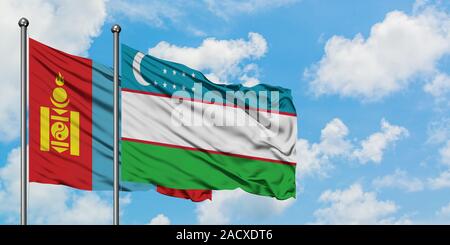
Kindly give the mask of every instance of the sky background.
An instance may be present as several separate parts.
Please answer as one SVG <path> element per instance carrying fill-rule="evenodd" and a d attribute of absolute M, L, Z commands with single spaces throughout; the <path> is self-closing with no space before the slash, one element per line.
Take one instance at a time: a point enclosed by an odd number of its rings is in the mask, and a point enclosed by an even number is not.
<path fill-rule="evenodd" d="M 298 116 L 297 167 L 297 198 L 281 201 L 249 194 L 239 190 L 213 192 L 213 202 L 195 203 L 158 194 L 153 190 L 145 192 L 121 193 L 121 224 L 419 224 L 450 223 L 450 7 L 449 1 L 379 0 L 271 0 L 132 1 L 114 0 L 77 1 L 35 0 L 0 0 L 0 7 L 0 71 L 2 75 L 0 103 L 0 224 L 17 224 L 19 217 L 19 29 L 17 22 L 22 15 L 30 20 L 29 32 L 31 37 L 63 51 L 87 57 L 107 65 L 112 66 L 112 35 L 109 28 L 115 23 L 122 25 L 121 42 L 141 51 L 163 58 L 183 63 L 200 70 L 214 82 L 239 83 L 249 86 L 259 83 L 266 83 L 291 89 Z M 32 183 L 30 187 L 30 224 L 110 224 L 112 219 L 112 194 L 104 192 L 84 192 L 61 186 L 44 185 Z"/>

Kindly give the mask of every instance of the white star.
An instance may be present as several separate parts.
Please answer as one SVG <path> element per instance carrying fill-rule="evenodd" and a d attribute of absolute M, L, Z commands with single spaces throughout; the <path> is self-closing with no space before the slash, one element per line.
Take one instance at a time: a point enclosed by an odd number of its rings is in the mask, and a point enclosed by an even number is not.
<path fill-rule="evenodd" d="M 192 73 L 191 77 L 192 76 L 194 79 L 195 77 L 195 73 Z"/>
<path fill-rule="evenodd" d="M 167 85 L 165 81 L 163 84 L 164 89 L 166 86 L 167 88 Z"/>
<path fill-rule="evenodd" d="M 158 84 L 156 80 L 154 82 L 155 87 L 156 86 L 158 85 Z"/>
<path fill-rule="evenodd" d="M 174 76 L 175 74 L 176 76 L 176 71 L 175 70 L 172 71 Z"/>
<path fill-rule="evenodd" d="M 163 73 L 166 74 L 167 74 L 167 70 L 165 69 L 163 69 Z"/>
<path fill-rule="evenodd" d="M 183 71 L 182 76 L 185 77 L 185 73 Z"/>
<path fill-rule="evenodd" d="M 172 86 L 174 90 L 175 88 L 176 90 L 176 85 L 175 84 Z"/>

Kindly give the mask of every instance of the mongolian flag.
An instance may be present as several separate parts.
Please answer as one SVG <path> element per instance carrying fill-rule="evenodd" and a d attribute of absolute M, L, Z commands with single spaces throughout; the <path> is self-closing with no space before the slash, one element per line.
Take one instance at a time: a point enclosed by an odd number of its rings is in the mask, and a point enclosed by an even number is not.
<path fill-rule="evenodd" d="M 47 46 L 29 38 L 29 65 L 30 69 L 29 98 L 29 180 L 33 182 L 64 185 L 83 190 L 112 190 L 113 180 L 113 84 L 112 69 L 94 62 L 89 59 L 68 54 Z M 175 190 L 168 188 L 160 187 L 159 193 L 191 199 L 195 201 L 201 201 L 210 198 L 210 191 Z M 128 191 L 149 189 L 151 185 L 121 182 L 121 190 Z"/>

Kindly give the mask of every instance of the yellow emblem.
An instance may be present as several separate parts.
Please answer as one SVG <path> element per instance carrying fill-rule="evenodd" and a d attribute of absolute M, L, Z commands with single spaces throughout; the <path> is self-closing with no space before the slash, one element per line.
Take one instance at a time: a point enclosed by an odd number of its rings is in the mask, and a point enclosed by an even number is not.
<path fill-rule="evenodd" d="M 65 108 L 69 105 L 70 100 L 64 86 L 65 82 L 63 77 L 59 72 L 55 80 L 56 87 L 53 89 L 50 101 L 53 106 L 49 107 L 41 106 L 40 109 L 40 151 L 50 151 L 50 148 L 59 153 L 62 153 L 69 150 L 70 155 L 79 156 L 80 152 L 79 145 L 80 138 L 79 137 L 79 127 L 80 117 L 79 112 L 66 110 Z"/>

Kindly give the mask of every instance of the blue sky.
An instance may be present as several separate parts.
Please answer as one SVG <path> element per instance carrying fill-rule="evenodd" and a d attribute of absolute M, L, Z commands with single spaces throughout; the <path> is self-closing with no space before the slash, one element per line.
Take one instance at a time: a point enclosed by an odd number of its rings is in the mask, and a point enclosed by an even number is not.
<path fill-rule="evenodd" d="M 385 0 L 343 1 L 308 0 L 190 1 L 89 1 L 78 6 L 68 1 L 27 1 L 3 1 L 0 5 L 0 25 L 8 35 L 0 41 L 2 57 L 0 69 L 6 78 L 2 83 L 9 93 L 2 94 L 0 141 L 0 204 L 0 223 L 18 223 L 18 194 L 15 190 L 17 165 L 18 130 L 17 126 L 18 60 L 10 57 L 18 57 L 18 32 L 17 21 L 21 15 L 29 17 L 31 36 L 62 50 L 85 56 L 107 65 L 112 65 L 112 24 L 119 23 L 122 27 L 121 42 L 141 51 L 188 64 L 201 70 L 213 80 L 231 83 L 266 83 L 291 88 L 298 114 L 297 171 L 298 199 L 281 202 L 236 191 L 218 191 L 213 193 L 213 201 L 199 204 L 164 196 L 152 191 L 123 194 L 122 224 L 225 224 L 298 224 L 321 223 L 325 224 L 436 223 L 450 223 L 450 5 L 444 1 Z M 107 193 L 86 193 L 63 187 L 32 184 L 30 196 L 31 223 L 110 223 L 111 194 Z"/>

